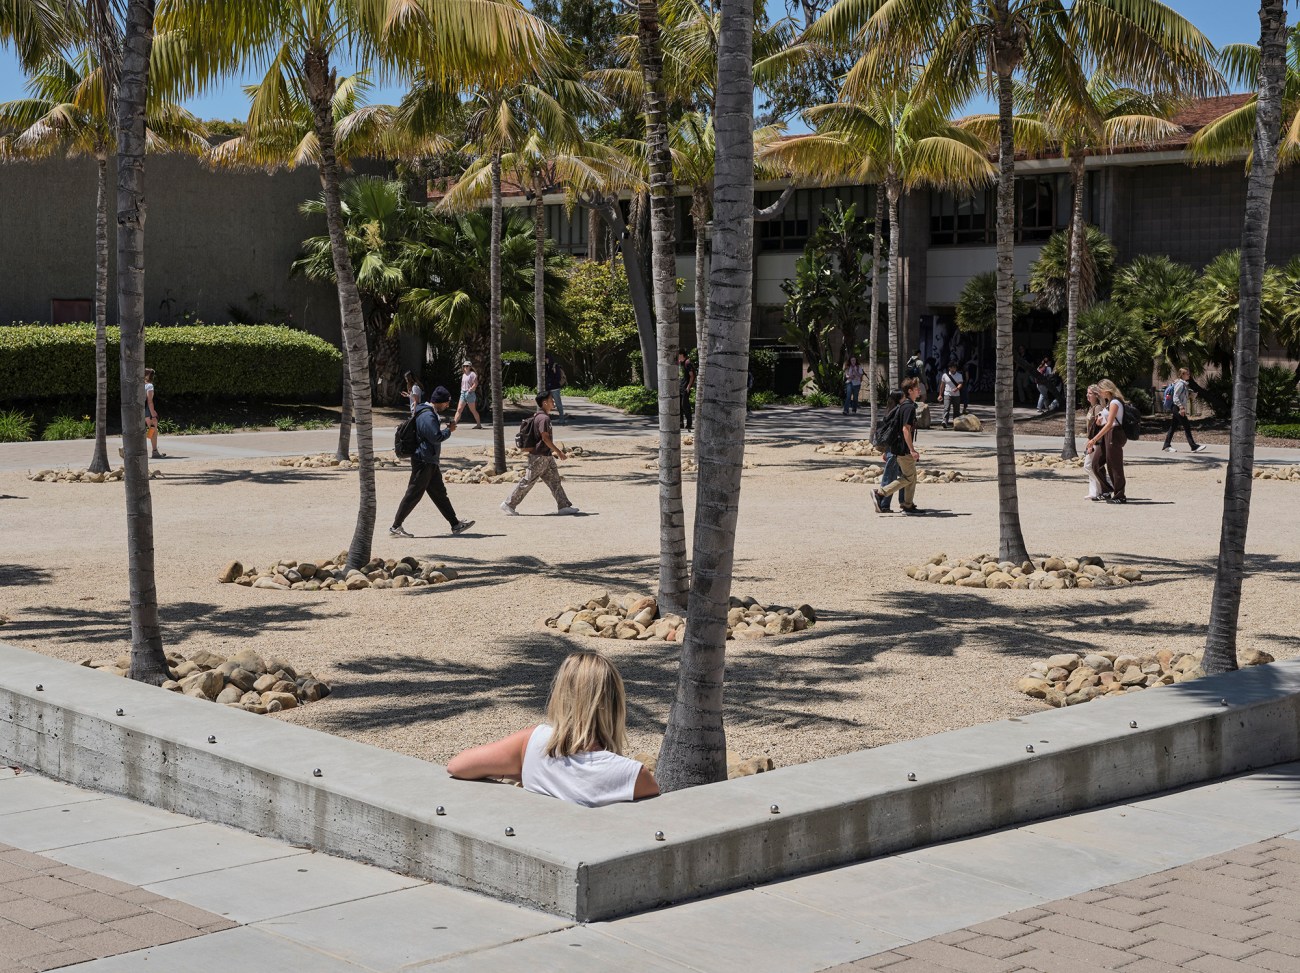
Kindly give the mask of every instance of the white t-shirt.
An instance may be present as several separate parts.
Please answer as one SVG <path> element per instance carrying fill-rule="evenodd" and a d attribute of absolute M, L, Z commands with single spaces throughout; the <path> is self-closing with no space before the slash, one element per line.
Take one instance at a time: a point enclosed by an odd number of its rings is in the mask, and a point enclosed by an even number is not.
<path fill-rule="evenodd" d="M 522 780 L 523 789 L 589 807 L 594 807 L 633 800 L 635 785 L 642 766 L 639 762 L 605 750 L 580 753 L 561 758 L 547 756 L 544 751 L 554 731 L 549 725 L 543 724 L 535 728 L 529 739 L 523 759 Z"/>
<path fill-rule="evenodd" d="M 475 389 L 477 381 L 477 374 L 473 371 L 462 374 L 461 389 L 462 393 L 468 392 Z"/>
<path fill-rule="evenodd" d="M 960 372 L 955 372 L 951 374 L 945 371 L 941 377 L 943 396 L 946 397 L 956 395 L 958 390 L 958 386 L 963 380 Z"/>
<path fill-rule="evenodd" d="M 423 391 L 420 385 L 417 383 L 412 385 L 409 398 L 409 410 L 413 415 L 418 405 L 423 401 Z"/>
<path fill-rule="evenodd" d="M 1118 428 L 1122 426 L 1124 415 L 1124 403 L 1118 399 L 1112 399 L 1110 403 L 1118 407 L 1115 416 L 1115 427 Z M 1103 416 L 1101 424 L 1104 429 L 1107 419 Z M 1109 411 L 1109 405 L 1106 410 Z"/>

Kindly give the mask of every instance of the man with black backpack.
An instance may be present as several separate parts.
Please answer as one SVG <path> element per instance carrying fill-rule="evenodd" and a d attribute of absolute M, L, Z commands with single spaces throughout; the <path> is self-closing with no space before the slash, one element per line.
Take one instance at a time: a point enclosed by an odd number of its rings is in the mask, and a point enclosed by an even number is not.
<path fill-rule="evenodd" d="M 917 478 L 916 465 L 920 455 L 915 445 L 917 423 L 917 411 L 915 403 L 920 393 L 920 379 L 915 377 L 908 377 L 902 383 L 903 398 L 896 410 L 891 410 L 892 420 L 887 424 L 882 423 L 882 430 L 878 436 L 895 459 L 898 466 L 898 478 L 880 490 L 873 490 L 873 498 L 877 512 L 887 512 L 888 499 L 895 493 L 901 491 L 900 508 L 904 513 L 915 513 L 919 511 L 914 502 Z"/>
<path fill-rule="evenodd" d="M 450 392 L 440 385 L 431 394 L 431 403 L 417 403 L 419 393 L 412 389 L 413 414 L 399 427 L 394 448 L 399 455 L 411 455 L 411 472 L 407 489 L 400 503 L 389 534 L 396 537 L 409 538 L 415 536 L 403 528 L 403 522 L 418 504 L 422 495 L 427 495 L 450 524 L 453 534 L 460 534 L 472 527 L 475 521 L 459 520 L 450 502 L 440 470 L 441 443 L 455 430 L 457 423 L 452 420 L 444 430 L 437 414 L 449 408 Z"/>
<path fill-rule="evenodd" d="M 550 392 L 539 392 L 536 396 L 538 411 L 530 418 L 523 421 L 516 437 L 516 445 L 528 454 L 528 466 L 525 476 L 517 485 L 509 498 L 500 504 L 502 511 L 508 515 L 518 515 L 517 507 L 538 481 L 544 482 L 552 493 L 557 504 L 559 514 L 573 515 L 579 513 L 579 509 L 572 505 L 564 491 L 555 459 L 566 460 L 568 455 L 553 442 L 550 414 L 554 407 L 554 400 Z"/>
<path fill-rule="evenodd" d="M 895 434 L 903 393 L 897 389 L 888 393 L 891 405 L 878 425 L 877 433 L 872 442 L 881 450 L 884 463 L 880 485 L 881 491 L 899 478 L 899 469 L 897 457 L 890 449 L 890 442 Z M 891 513 L 890 497 L 886 497 L 882 503 L 877 503 L 877 510 L 882 513 Z"/>

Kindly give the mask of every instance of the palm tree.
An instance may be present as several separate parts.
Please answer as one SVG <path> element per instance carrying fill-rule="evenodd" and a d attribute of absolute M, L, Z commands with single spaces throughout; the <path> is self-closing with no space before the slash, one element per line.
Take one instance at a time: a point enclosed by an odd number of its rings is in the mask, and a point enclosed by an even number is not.
<path fill-rule="evenodd" d="M 63 0 L 0 0 L 0 43 L 12 46 L 20 64 L 26 69 L 32 69 L 47 57 L 55 53 L 77 34 L 76 9 Z"/>
<path fill-rule="evenodd" d="M 108 392 L 106 322 L 109 259 L 108 236 L 109 212 L 108 158 L 115 145 L 115 128 L 111 113 L 112 78 L 91 49 L 84 49 L 72 56 L 55 53 L 39 64 L 27 83 L 29 98 L 0 104 L 0 128 L 14 133 L 5 139 L 5 155 L 28 158 L 41 157 L 61 152 L 70 157 L 93 156 L 97 169 L 95 272 L 96 376 L 95 443 L 89 471 L 104 472 L 110 468 L 107 447 L 107 402 Z M 200 154 L 209 150 L 204 127 L 196 118 L 177 104 L 161 99 L 153 90 L 146 106 L 146 149 L 156 151 L 183 148 Z"/>
<path fill-rule="evenodd" d="M 248 62 L 268 65 L 251 103 L 248 125 L 254 139 L 291 113 L 294 91 L 302 91 L 309 105 L 318 146 L 320 176 L 339 295 L 342 336 L 348 365 L 360 460 L 358 517 L 348 553 L 348 568 L 359 568 L 370 560 L 376 511 L 372 414 L 364 316 L 348 250 L 340 197 L 335 104 L 339 81 L 334 61 L 347 47 L 363 67 L 377 59 L 440 81 L 462 84 L 477 78 L 494 82 L 513 75 L 536 59 L 549 35 L 545 26 L 513 2 L 490 0 L 164 0 L 159 20 L 186 35 L 187 77 L 192 88 Z"/>
<path fill-rule="evenodd" d="M 846 100 L 809 109 L 805 115 L 819 127 L 814 134 L 789 139 L 764 153 L 765 162 L 779 163 L 811 179 L 815 173 L 840 173 L 867 180 L 877 173 L 885 192 L 889 214 L 888 293 L 889 387 L 898 387 L 902 328 L 898 281 L 901 247 L 900 202 L 909 191 L 924 186 L 970 192 L 992 180 L 994 173 L 978 137 L 948 122 L 944 103 L 919 94 L 906 82 L 900 88 L 884 87 L 872 89 L 853 101 Z M 868 352 L 874 366 L 874 349 Z"/>
<path fill-rule="evenodd" d="M 710 274 L 711 316 L 708 375 L 698 394 L 697 440 L 700 444 L 689 618 L 676 687 L 656 768 L 657 779 L 665 791 L 726 779 L 725 734 L 722 717 L 726 624 L 731 589 L 736 529 L 744 449 L 748 345 L 752 304 L 754 185 L 752 34 L 754 25 L 753 0 L 721 0 L 715 123 L 717 151 L 713 213 L 715 251 Z"/>
<path fill-rule="evenodd" d="M 962 103 L 977 93 L 992 90 L 998 101 L 997 267 L 998 281 L 997 365 L 995 399 L 999 502 L 999 558 L 1019 562 L 1029 559 L 1020 524 L 1014 455 L 1013 397 L 1014 361 L 1012 309 L 1014 286 L 1015 167 L 1014 86 L 1019 78 L 1050 102 L 1064 98 L 1082 103 L 1086 95 L 1085 67 L 1142 90 L 1166 90 L 1176 95 L 1208 89 L 1214 82 L 1210 42 L 1184 18 L 1159 0 L 1076 0 L 1068 9 L 1061 3 L 1038 0 L 840 0 L 809 32 L 810 36 L 859 45 L 864 53 L 848 74 L 846 90 L 865 93 L 895 72 L 897 63 L 928 55 L 919 83 L 923 92 L 942 92 L 951 103 Z"/>
<path fill-rule="evenodd" d="M 1255 133 L 1252 164 L 1247 189 L 1241 261 L 1240 308 L 1236 342 L 1230 456 L 1224 480 L 1224 505 L 1219 552 L 1203 665 L 1208 674 L 1236 669 L 1236 640 L 1244 572 L 1244 558 L 1251 499 L 1259 368 L 1260 312 L 1273 188 L 1279 161 L 1284 97 L 1287 79 L 1286 11 L 1283 0 L 1261 0 L 1259 12 L 1261 31 Z"/>
<path fill-rule="evenodd" d="M 1116 272 L 1112 290 L 1112 301 L 1141 324 L 1151 334 L 1156 373 L 1165 380 L 1179 367 L 1187 367 L 1194 376 L 1201 372 L 1209 358 L 1208 348 L 1202 339 L 1192 300 L 1197 277 L 1191 267 L 1176 262 L 1164 255 L 1140 255 Z"/>
<path fill-rule="evenodd" d="M 1192 136 L 1188 147 L 1193 163 L 1214 164 L 1234 162 L 1244 156 L 1249 167 L 1257 127 L 1259 96 L 1257 92 L 1248 101 L 1207 124 Z M 1291 29 L 1286 42 L 1285 76 L 1281 96 L 1283 134 L 1278 153 L 1278 169 L 1283 169 L 1300 159 L 1300 24 Z M 1234 84 L 1256 88 L 1260 77 L 1261 59 L 1258 45 L 1230 44 L 1219 51 L 1220 63 L 1229 81 Z"/>
<path fill-rule="evenodd" d="M 1116 84 L 1101 72 L 1090 77 L 1082 94 L 1071 89 L 1044 103 L 1037 91 L 1021 89 L 1017 93 L 1020 101 L 1038 111 L 1016 119 L 1016 140 L 1024 147 L 1054 146 L 1069 160 L 1072 189 L 1070 232 L 1065 242 L 1067 338 L 1065 404 L 1065 428 L 1061 454 L 1063 458 L 1077 458 L 1075 438 L 1075 410 L 1077 398 L 1077 317 L 1096 299 L 1095 288 L 1090 296 L 1087 277 L 1096 269 L 1088 263 L 1099 255 L 1087 237 L 1084 218 L 1087 157 L 1098 151 L 1153 143 L 1177 133 L 1179 128 L 1165 118 L 1173 108 L 1172 100 Z M 982 134 L 991 145 L 998 130 L 998 117 L 989 115 L 973 118 L 964 125 Z"/>

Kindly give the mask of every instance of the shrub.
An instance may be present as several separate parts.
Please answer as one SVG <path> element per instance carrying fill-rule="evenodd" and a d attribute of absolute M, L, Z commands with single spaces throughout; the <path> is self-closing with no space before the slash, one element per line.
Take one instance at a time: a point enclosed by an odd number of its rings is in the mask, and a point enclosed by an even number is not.
<path fill-rule="evenodd" d="M 1077 387 L 1082 389 L 1104 378 L 1110 379 L 1121 389 L 1129 388 L 1150 372 L 1152 361 L 1150 336 L 1134 317 L 1110 302 L 1102 302 L 1083 312 L 1079 317 L 1077 355 Z M 1060 364 L 1066 361 L 1067 330 L 1063 328 L 1059 332 L 1054 359 Z"/>
<path fill-rule="evenodd" d="M 1298 411 L 1295 375 L 1290 369 L 1279 366 L 1266 366 L 1259 369 L 1258 393 L 1256 411 L 1258 421 L 1277 422 L 1285 420 Z M 1211 395 L 1221 398 L 1228 411 L 1219 418 L 1229 419 L 1234 393 L 1233 380 L 1231 374 L 1219 374 L 1208 380 L 1206 386 Z"/>
<path fill-rule="evenodd" d="M 511 387 L 518 386 L 525 386 L 532 388 L 536 382 L 535 355 L 526 351 L 507 351 L 502 353 L 503 384 L 506 388 L 508 396 Z"/>
<path fill-rule="evenodd" d="M 42 434 L 42 440 L 49 441 L 69 440 L 91 438 L 95 435 L 95 422 L 88 417 L 77 419 L 67 415 L 60 415 L 48 423 Z"/>
<path fill-rule="evenodd" d="M 1139 413 L 1143 415 L 1151 415 L 1153 411 L 1153 403 L 1152 396 L 1149 390 L 1141 387 L 1133 387 L 1125 393 L 1128 402 L 1138 409 Z"/>
<path fill-rule="evenodd" d="M 332 392 L 339 386 L 341 355 L 331 344 L 305 332 L 283 326 L 199 325 L 145 328 L 148 364 L 158 372 L 158 396 L 240 397 L 313 396 Z M 92 324 L 0 326 L 0 400 L 22 400 L 94 396 L 95 387 L 95 330 Z M 108 328 L 108 368 L 110 396 L 118 395 L 118 328 Z"/>
<path fill-rule="evenodd" d="M 773 391 L 775 384 L 775 376 L 778 357 L 775 351 L 761 348 L 750 349 L 750 366 L 754 379 L 753 389 L 754 393 Z"/>
<path fill-rule="evenodd" d="M 1261 437 L 1300 440 L 1300 422 L 1289 422 L 1278 424 L 1261 424 L 1257 426 L 1257 434 Z"/>
<path fill-rule="evenodd" d="M 564 308 L 563 319 L 548 326 L 548 343 L 555 358 L 564 365 L 569 380 L 576 384 L 606 383 L 620 385 L 639 375 L 639 358 L 632 373 L 629 366 L 632 352 L 639 349 L 635 312 L 629 293 L 625 270 L 619 260 L 612 265 L 605 261 L 577 260 L 566 270 L 568 284 L 561 301 Z M 522 379 L 531 384 L 536 376 L 528 375 Z"/>
<path fill-rule="evenodd" d="M 652 415 L 657 413 L 658 407 L 657 393 L 639 385 L 629 385 L 614 389 L 594 388 L 586 396 L 593 402 L 617 408 L 629 414 L 640 415 Z"/>
<path fill-rule="evenodd" d="M 280 431 L 291 431 L 296 430 L 298 425 L 295 417 L 287 415 L 277 416 L 273 421 L 273 425 Z"/>
<path fill-rule="evenodd" d="M 749 397 L 748 401 L 751 408 L 760 408 L 774 404 L 777 400 L 775 393 L 770 390 L 765 390 L 752 393 Z"/>
<path fill-rule="evenodd" d="M 802 400 L 805 405 L 816 408 L 822 408 L 839 404 L 840 399 L 819 390 L 806 392 Z"/>
<path fill-rule="evenodd" d="M 504 396 L 507 401 L 515 403 L 525 403 L 531 405 L 535 402 L 534 398 L 536 390 L 533 384 L 516 384 L 507 386 L 504 390 Z"/>
<path fill-rule="evenodd" d="M 29 441 L 35 424 L 33 418 L 21 412 L 14 410 L 0 412 L 0 442 L 24 442 Z"/>

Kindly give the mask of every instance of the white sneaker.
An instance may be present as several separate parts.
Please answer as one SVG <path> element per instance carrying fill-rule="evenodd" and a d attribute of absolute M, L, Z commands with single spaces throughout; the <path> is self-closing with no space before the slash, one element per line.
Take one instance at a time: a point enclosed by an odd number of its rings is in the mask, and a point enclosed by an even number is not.
<path fill-rule="evenodd" d="M 1173 453 L 1177 452 L 1177 448 L 1170 446 L 1164 446 L 1161 451 Z"/>
<path fill-rule="evenodd" d="M 519 515 L 516 509 L 510 506 L 508 501 L 502 501 L 499 508 L 508 515 L 515 516 Z"/>
<path fill-rule="evenodd" d="M 1208 445 L 1202 444 L 1195 447 L 1192 451 L 1195 453 L 1200 453 L 1205 451 L 1208 449 Z"/>
<path fill-rule="evenodd" d="M 579 509 L 571 505 L 559 509 L 557 513 L 561 515 L 576 515 L 580 513 Z"/>

